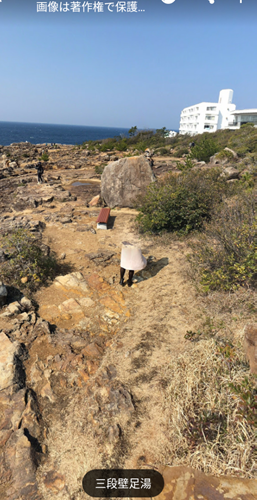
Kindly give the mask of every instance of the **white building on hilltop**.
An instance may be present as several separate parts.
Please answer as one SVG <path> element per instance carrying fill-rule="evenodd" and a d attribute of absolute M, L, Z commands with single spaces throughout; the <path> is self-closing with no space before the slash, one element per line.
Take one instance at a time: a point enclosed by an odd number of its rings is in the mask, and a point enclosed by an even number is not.
<path fill-rule="evenodd" d="M 237 110 L 232 112 L 230 118 L 228 126 L 229 129 L 239 129 L 242 125 L 247 123 L 251 123 L 255 126 L 257 126 L 257 109 L 255 108 L 251 109 Z"/>
<path fill-rule="evenodd" d="M 183 109 L 181 113 L 179 133 L 182 134 L 189 134 L 191 135 L 200 134 L 204 132 L 214 132 L 219 129 L 228 128 L 229 124 L 235 118 L 231 114 L 236 108 L 235 104 L 232 104 L 233 90 L 229 89 L 220 90 L 218 103 L 208 102 L 203 102 Z"/>

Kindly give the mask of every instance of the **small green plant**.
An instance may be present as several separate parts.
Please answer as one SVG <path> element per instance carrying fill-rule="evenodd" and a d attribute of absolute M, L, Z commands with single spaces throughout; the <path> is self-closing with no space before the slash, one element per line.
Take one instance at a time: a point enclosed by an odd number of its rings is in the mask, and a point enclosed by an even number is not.
<path fill-rule="evenodd" d="M 45 284 L 50 280 L 54 278 L 57 270 L 57 261 L 54 255 L 45 255 L 44 251 L 40 248 L 40 244 L 32 233 L 25 229 L 21 228 L 4 237 L 1 245 L 8 256 L 8 260 L 1 266 L 1 274 L 6 283 L 17 286 L 20 288 L 28 288 L 29 291 L 35 291 L 40 285 Z M 25 284 L 22 279 L 22 278 L 28 278 Z"/>
<path fill-rule="evenodd" d="M 196 342 L 200 340 L 202 336 L 202 332 L 199 330 L 196 332 L 190 330 L 189 332 L 188 330 L 184 336 L 185 339 L 190 341 L 192 342 Z"/>
<path fill-rule="evenodd" d="M 102 175 L 103 172 L 106 165 L 107 164 L 100 164 L 102 165 L 97 165 L 95 166 L 95 170 L 96 174 L 101 175 Z"/>
<path fill-rule="evenodd" d="M 47 153 L 43 153 L 39 159 L 40 160 L 44 161 L 48 161 L 49 159 L 49 157 Z"/>
<path fill-rule="evenodd" d="M 190 155 L 187 155 L 185 160 L 185 164 L 181 163 L 182 162 L 177 162 L 177 169 L 181 170 L 182 171 L 190 170 L 195 166 L 190 157 Z"/>

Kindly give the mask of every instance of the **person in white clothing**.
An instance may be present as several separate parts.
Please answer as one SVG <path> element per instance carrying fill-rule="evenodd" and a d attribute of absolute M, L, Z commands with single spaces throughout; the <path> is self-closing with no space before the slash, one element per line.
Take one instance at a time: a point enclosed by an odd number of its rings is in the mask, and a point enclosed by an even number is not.
<path fill-rule="evenodd" d="M 140 248 L 128 242 L 123 242 L 121 254 L 120 271 L 120 285 L 124 287 L 124 279 L 125 271 L 128 270 L 129 272 L 128 286 L 131 287 L 132 285 L 132 280 L 134 273 L 134 271 L 138 271 L 144 269 L 147 264 L 147 259 L 143 256 Z"/>

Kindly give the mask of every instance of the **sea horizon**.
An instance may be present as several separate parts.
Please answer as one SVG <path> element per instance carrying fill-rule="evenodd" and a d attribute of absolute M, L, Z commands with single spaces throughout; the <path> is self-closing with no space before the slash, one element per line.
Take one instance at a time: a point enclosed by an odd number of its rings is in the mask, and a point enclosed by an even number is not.
<path fill-rule="evenodd" d="M 0 145 L 7 146 L 13 143 L 28 142 L 35 144 L 63 144 L 72 145 L 81 144 L 86 141 L 93 140 L 101 140 L 118 136 L 128 137 L 128 132 L 131 127 L 126 128 L 122 127 L 105 127 L 82 125 L 52 124 L 43 123 L 23 122 L 0 121 Z M 141 130 L 157 130 L 153 128 L 143 129 Z"/>
<path fill-rule="evenodd" d="M 105 127 L 78 125 L 55 124 L 24 122 L 0 121 L 0 145 L 7 146 L 13 143 L 25 142 L 29 142 L 33 144 L 49 144 L 53 143 L 74 145 L 83 143 L 84 141 L 105 139 L 111 137 L 123 135 L 128 135 L 129 128 L 119 127 Z"/>

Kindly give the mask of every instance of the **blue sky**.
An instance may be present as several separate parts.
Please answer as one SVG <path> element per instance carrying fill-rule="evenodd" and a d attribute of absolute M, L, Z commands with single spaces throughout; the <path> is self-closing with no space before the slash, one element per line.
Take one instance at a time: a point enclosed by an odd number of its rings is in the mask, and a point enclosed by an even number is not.
<path fill-rule="evenodd" d="M 1 0 L 0 5 L 0 64 L 1 70 L 0 121 L 11 121 L 119 127 L 158 128 L 164 126 L 171 129 L 178 129 L 180 113 L 184 107 L 203 101 L 217 101 L 220 88 L 230 88 L 234 90 L 233 102 L 240 108 L 257 107 L 257 66 L 255 62 L 257 49 L 256 31 L 257 23 L 257 0 L 217 0 L 211 5 L 208 0 L 177 0 L 168 6 L 160 0 L 138 0 L 137 8 L 146 12 L 125 13 L 109 12 L 106 4 L 103 13 L 85 12 L 36 12 L 37 0 Z"/>

